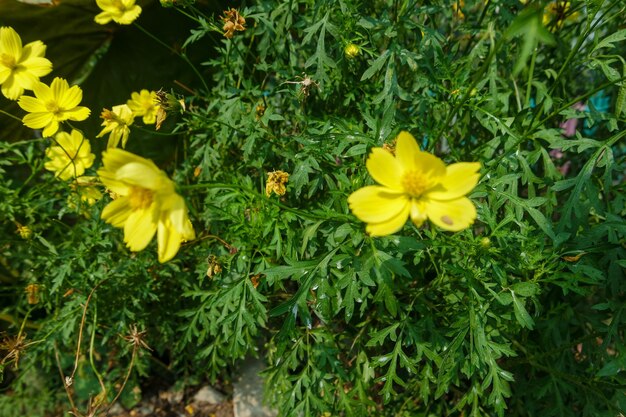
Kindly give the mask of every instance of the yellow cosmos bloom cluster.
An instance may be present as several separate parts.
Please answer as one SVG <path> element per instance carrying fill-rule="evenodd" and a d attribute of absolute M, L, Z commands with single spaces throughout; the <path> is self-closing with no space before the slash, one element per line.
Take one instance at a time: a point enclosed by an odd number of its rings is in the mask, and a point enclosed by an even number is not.
<path fill-rule="evenodd" d="M 172 259 L 180 248 L 181 242 L 195 238 L 195 233 L 188 217 L 187 208 L 182 197 L 176 193 L 174 183 L 153 162 L 118 148 L 111 148 L 103 152 L 103 167 L 97 171 L 103 184 L 118 196 L 104 208 L 101 217 L 108 223 L 116 227 L 124 229 L 124 240 L 131 251 L 142 251 L 157 233 L 158 259 L 162 263 Z"/>
<path fill-rule="evenodd" d="M 135 4 L 135 0 L 96 0 L 97 5 L 103 11 L 94 17 L 94 21 L 99 24 L 104 25 L 112 21 L 113 21 L 119 24 L 126 25 L 130 24 L 140 16 L 142 10 L 140 6 Z"/>
<path fill-rule="evenodd" d="M 132 112 L 134 116 L 142 116 L 144 124 L 154 124 L 160 107 L 156 91 L 149 91 L 146 89 L 142 89 L 139 93 L 133 92 L 130 99 L 126 103 Z"/>
<path fill-rule="evenodd" d="M 117 147 L 121 140 L 122 147 L 125 147 L 130 133 L 130 127 L 134 121 L 135 116 L 129 106 L 125 104 L 112 107 L 112 110 L 104 109 L 101 114 L 103 121 L 101 125 L 105 127 L 96 137 L 98 138 L 103 136 L 108 133 L 110 134 L 108 139 L 107 148 L 112 148 Z"/>
<path fill-rule="evenodd" d="M 431 154 L 420 150 L 418 144 L 409 132 L 401 132 L 398 136 L 394 154 L 382 148 L 374 148 L 367 161 L 366 166 L 373 179 L 381 185 L 366 186 L 349 195 L 348 202 L 351 210 L 356 217 L 367 223 L 366 230 L 371 236 L 382 236 L 392 234 L 400 230 L 409 216 L 416 226 L 421 226 L 426 219 L 445 230 L 458 231 L 469 227 L 476 218 L 476 209 L 472 203 L 465 195 L 475 187 L 479 179 L 480 163 L 456 163 L 446 167 L 442 160 Z"/>
<path fill-rule="evenodd" d="M 43 137 L 50 137 L 58 131 L 60 122 L 68 120 L 75 121 L 81 121 L 88 118 L 90 111 L 87 107 L 79 106 L 82 99 L 82 90 L 77 86 L 69 87 L 68 82 L 64 79 L 56 77 L 52 82 L 50 86 L 40 82 L 36 83 L 33 87 L 34 97 L 22 95 L 18 102 L 19 106 L 29 113 L 23 119 L 24 125 L 34 129 L 39 129 L 43 128 Z"/>
<path fill-rule="evenodd" d="M 55 144 L 50 146 L 46 151 L 46 155 L 49 160 L 44 165 L 45 169 L 54 172 L 57 177 L 64 180 L 81 176 L 86 170 L 92 166 L 95 156 L 91 151 L 90 143 L 78 130 L 72 130 L 70 134 L 63 132 L 57 133 L 54 140 Z"/>
<path fill-rule="evenodd" d="M 41 41 L 35 41 L 23 46 L 21 39 L 15 30 L 10 27 L 0 27 L 0 82 L 2 94 L 7 98 L 11 100 L 17 100 L 24 92 L 24 90 L 31 90 L 35 84 L 39 82 L 39 78 L 46 75 L 52 71 L 52 64 L 48 59 L 44 58 L 46 47 Z"/>

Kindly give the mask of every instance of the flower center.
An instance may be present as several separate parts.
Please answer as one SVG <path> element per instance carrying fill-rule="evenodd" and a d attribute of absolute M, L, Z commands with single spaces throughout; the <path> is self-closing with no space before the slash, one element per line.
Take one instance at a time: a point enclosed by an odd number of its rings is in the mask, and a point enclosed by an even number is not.
<path fill-rule="evenodd" d="M 0 63 L 11 70 L 14 70 L 17 66 L 16 60 L 14 59 L 16 58 L 11 55 L 7 55 L 9 54 L 2 53 L 1 55 L 0 53 Z"/>
<path fill-rule="evenodd" d="M 152 203 L 154 195 L 154 191 L 140 187 L 131 187 L 131 190 L 129 194 L 129 199 L 130 205 L 133 211 L 141 209 L 147 209 Z"/>
<path fill-rule="evenodd" d="M 430 186 L 430 182 L 428 178 L 420 171 L 412 170 L 405 173 L 402 179 L 402 185 L 406 193 L 413 197 L 417 198 L 421 196 L 423 192 L 427 190 Z"/>
<path fill-rule="evenodd" d="M 58 115 L 62 110 L 58 105 L 58 103 L 54 101 L 53 101 L 46 103 L 46 108 L 48 112 L 55 114 L 53 115 Z"/>
<path fill-rule="evenodd" d="M 126 11 L 126 7 L 122 2 L 121 0 L 113 0 L 112 5 L 115 8 L 119 11 L 123 12 Z"/>

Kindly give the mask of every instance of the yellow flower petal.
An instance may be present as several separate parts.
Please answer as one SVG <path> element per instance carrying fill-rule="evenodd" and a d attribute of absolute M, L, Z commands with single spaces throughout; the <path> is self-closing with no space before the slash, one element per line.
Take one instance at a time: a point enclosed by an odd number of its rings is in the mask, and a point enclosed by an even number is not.
<path fill-rule="evenodd" d="M 426 208 L 424 202 L 413 199 L 411 202 L 410 215 L 411 221 L 419 228 L 427 218 Z"/>
<path fill-rule="evenodd" d="M 157 230 L 156 213 L 156 208 L 153 203 L 151 207 L 145 210 L 135 210 L 127 219 L 124 225 L 124 239 L 128 247 L 132 251 L 141 251 L 149 244 Z"/>
<path fill-rule="evenodd" d="M 450 231 L 458 231 L 469 227 L 474 221 L 477 215 L 475 207 L 468 198 L 463 197 L 458 199 L 446 201 L 426 200 L 425 205 L 429 220 L 442 229 Z"/>
<path fill-rule="evenodd" d="M 168 219 L 163 222 L 159 222 L 157 239 L 158 243 L 158 256 L 159 262 L 163 263 L 168 261 L 174 257 L 178 251 L 182 240 L 181 235 L 171 224 Z"/>
<path fill-rule="evenodd" d="M 19 58 L 22 53 L 22 43 L 20 37 L 14 29 L 10 27 L 2 27 L 0 30 L 0 51 L 5 54 L 6 54 L 15 58 Z"/>
<path fill-rule="evenodd" d="M 437 181 L 446 174 L 446 167 L 443 161 L 439 158 L 434 155 L 427 152 L 421 151 L 414 155 L 414 165 L 415 169 L 421 171 L 425 176 Z"/>
<path fill-rule="evenodd" d="M 59 125 L 58 121 L 53 118 L 52 119 L 49 124 L 45 126 L 42 133 L 43 137 L 50 137 L 55 134 L 58 130 L 59 129 Z M 44 115 L 50 115 L 50 113 L 48 113 Z M 24 119 L 27 119 L 25 118 L 31 115 L 27 115 Z"/>
<path fill-rule="evenodd" d="M 10 100 L 16 100 L 23 94 L 24 90 L 17 81 L 14 76 L 10 76 L 2 85 L 1 90 L 4 96 Z"/>
<path fill-rule="evenodd" d="M 77 86 L 73 86 L 67 90 L 64 95 L 59 97 L 59 103 L 60 107 L 67 109 L 75 108 L 79 105 L 82 99 L 83 94 L 81 89 Z"/>
<path fill-rule="evenodd" d="M 350 208 L 355 216 L 362 221 L 369 223 L 376 223 L 386 221 L 402 212 L 409 203 L 407 196 L 384 187 L 376 186 L 368 186 L 360 189 L 350 195 L 348 201 Z"/>
<path fill-rule="evenodd" d="M 121 18 L 115 19 L 114 19 L 117 23 L 126 25 L 130 24 L 140 16 L 142 10 L 140 6 L 136 5 L 135 6 L 127 10 Z"/>
<path fill-rule="evenodd" d="M 366 227 L 366 231 L 372 236 L 383 236 L 387 235 L 392 234 L 402 229 L 409 215 L 410 208 L 410 204 L 406 204 L 402 211 L 395 216 L 384 222 L 376 223 L 368 223 Z"/>
<path fill-rule="evenodd" d="M 398 191 L 402 190 L 402 186 L 401 182 L 403 172 L 402 168 L 392 154 L 382 148 L 373 148 L 371 153 L 366 163 L 367 169 L 374 180 L 380 184 Z"/>
<path fill-rule="evenodd" d="M 130 152 L 117 148 L 105 150 L 102 155 L 103 163 L 110 171 L 115 172 L 128 163 L 136 163 L 145 164 L 155 171 L 159 171 L 159 168 L 150 160 L 138 156 Z"/>
<path fill-rule="evenodd" d="M 39 82 L 33 86 L 32 90 L 36 97 L 41 101 L 43 106 L 45 107 L 45 103 L 53 102 L 55 99 L 49 86 L 41 82 Z"/>
<path fill-rule="evenodd" d="M 134 185 L 151 190 L 155 190 L 162 188 L 165 180 L 170 181 L 161 174 L 160 170 L 156 171 L 144 163 L 131 162 L 124 165 L 115 172 L 118 179 L 130 185 Z"/>
<path fill-rule="evenodd" d="M 61 101 L 69 88 L 68 82 L 64 79 L 57 77 L 51 82 L 50 88 L 52 95 L 55 101 L 60 105 Z"/>
<path fill-rule="evenodd" d="M 94 17 L 94 21 L 99 24 L 102 25 L 108 24 L 112 19 L 111 14 L 103 11 Z"/>
<path fill-rule="evenodd" d="M 43 102 L 33 97 L 27 96 L 21 96 L 17 104 L 24 110 L 30 113 L 47 112 L 47 110 Z"/>
<path fill-rule="evenodd" d="M 30 59 L 35 58 L 40 58 L 44 56 L 47 48 L 43 42 L 37 40 L 27 44 L 23 47 L 22 54 L 23 63 Z M 47 59 L 45 60 L 52 64 Z"/>
<path fill-rule="evenodd" d="M 115 227 L 121 228 L 132 213 L 132 210 L 128 201 L 128 197 L 121 196 L 116 199 L 110 202 L 103 210 L 101 216 L 102 219 Z"/>
<path fill-rule="evenodd" d="M 82 106 L 78 106 L 74 108 L 63 112 L 65 120 L 82 121 L 88 118 L 90 114 L 90 109 Z"/>
<path fill-rule="evenodd" d="M 29 71 L 16 71 L 13 75 L 16 83 L 23 89 L 31 89 L 35 84 L 39 82 L 39 78 L 36 75 Z"/>
<path fill-rule="evenodd" d="M 40 129 L 45 127 L 52 123 L 54 116 L 50 113 L 43 113 L 38 112 L 34 113 L 30 113 L 24 116 L 23 121 L 24 125 L 33 129 Z"/>
<path fill-rule="evenodd" d="M 12 70 L 6 67 L 3 67 L 1 63 L 0 65 L 0 84 L 4 83 L 12 74 Z"/>
<path fill-rule="evenodd" d="M 396 142 L 396 158 L 404 171 L 413 170 L 415 169 L 415 162 L 420 151 L 418 144 L 414 138 L 409 132 L 401 131 L 397 137 Z"/>
<path fill-rule="evenodd" d="M 471 191 L 476 185 L 480 177 L 478 173 L 480 169 L 480 163 L 456 163 L 448 166 L 446 170 L 446 174 L 437 187 L 427 192 L 427 198 L 439 200 L 453 200 L 465 195 Z"/>

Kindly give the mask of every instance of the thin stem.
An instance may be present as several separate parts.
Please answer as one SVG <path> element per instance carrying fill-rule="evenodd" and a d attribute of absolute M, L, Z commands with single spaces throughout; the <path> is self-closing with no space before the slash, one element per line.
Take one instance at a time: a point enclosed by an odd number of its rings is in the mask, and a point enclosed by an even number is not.
<path fill-rule="evenodd" d="M 535 47 L 532 55 L 531 60 L 528 77 L 526 92 L 525 103 L 524 108 L 528 108 L 530 104 L 531 97 L 532 91 L 532 83 L 534 76 L 534 71 L 538 48 Z"/>
<path fill-rule="evenodd" d="M 58 350 L 55 341 L 54 346 L 55 358 L 65 391 L 71 406 L 73 414 L 76 415 L 77 413 L 77 409 L 73 400 L 72 394 L 70 390 L 70 385 L 67 384 L 66 378 L 63 372 L 62 367 L 60 361 Z"/>
<path fill-rule="evenodd" d="M 139 345 L 135 344 L 134 343 L 132 352 L 131 359 L 128 369 L 123 382 L 114 399 L 112 400 L 107 409 L 107 413 L 108 412 L 118 399 L 123 391 L 124 388 L 127 383 L 133 368 L 136 357 Z"/>
<path fill-rule="evenodd" d="M 184 53 L 178 51 L 168 45 L 139 24 L 135 22 L 134 25 L 145 34 L 158 43 L 185 61 L 197 76 L 201 82 L 206 91 L 210 91 L 208 85 L 199 71 Z"/>
<path fill-rule="evenodd" d="M 88 306 L 91 299 L 97 288 L 109 278 L 105 278 L 105 279 L 99 282 L 91 291 L 85 303 L 82 316 L 79 330 L 79 334 L 76 352 L 75 357 L 74 367 L 72 373 L 70 377 L 73 380 L 78 367 L 78 365 L 80 354 L 80 348 L 82 340 L 83 333 L 86 316 Z"/>
<path fill-rule="evenodd" d="M 455 105 L 448 115 L 443 123 L 441 128 L 438 133 L 434 136 L 434 140 L 438 141 L 441 137 L 444 131 L 448 128 L 451 121 L 456 115 L 458 111 L 470 96 L 471 92 L 481 80 L 482 76 L 489 66 L 494 58 L 496 53 L 504 42 L 504 38 L 501 38 L 491 49 L 487 57 L 478 71 L 474 75 L 472 81 L 460 100 Z"/>
<path fill-rule="evenodd" d="M 101 375 L 98 371 L 95 365 L 94 360 L 94 350 L 95 336 L 97 325 L 97 308 L 94 308 L 94 315 L 92 331 L 90 343 L 89 360 L 92 370 L 96 376 L 100 385 L 102 392 L 105 396 L 107 390 Z"/>
<path fill-rule="evenodd" d="M 18 117 L 11 114 L 5 111 L 0 109 L 0 114 L 4 114 L 4 115 L 9 117 L 21 123 L 22 123 L 22 119 L 18 118 Z"/>

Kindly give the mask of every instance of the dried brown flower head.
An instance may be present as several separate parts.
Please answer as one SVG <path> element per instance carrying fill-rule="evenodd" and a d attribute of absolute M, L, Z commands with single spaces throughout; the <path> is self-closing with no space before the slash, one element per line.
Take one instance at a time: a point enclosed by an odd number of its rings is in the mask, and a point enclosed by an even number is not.
<path fill-rule="evenodd" d="M 232 8 L 224 12 L 224 16 L 221 17 L 221 19 L 224 23 L 223 28 L 225 38 L 231 39 L 236 31 L 244 31 L 246 22 L 244 17 L 242 17 L 236 9 Z"/>
<path fill-rule="evenodd" d="M 266 185 L 266 196 L 270 196 L 272 192 L 280 196 L 284 195 L 286 192 L 286 188 L 285 184 L 287 183 L 289 177 L 288 173 L 279 170 L 279 171 L 268 172 L 268 177 Z"/>
<path fill-rule="evenodd" d="M 22 353 L 26 348 L 29 345 L 25 343 L 26 335 L 19 334 L 16 336 L 4 336 L 0 342 L 0 352 L 4 352 L 4 356 L 0 362 L 1 366 L 8 362 L 14 361 L 15 367 L 17 369 L 19 365 L 19 360 Z"/>
<path fill-rule="evenodd" d="M 132 345 L 134 349 L 140 348 L 144 348 L 148 350 L 152 350 L 145 342 L 143 339 L 147 331 L 139 331 L 136 325 L 130 325 L 129 328 L 130 332 L 127 336 L 123 336 L 124 339 Z"/>
<path fill-rule="evenodd" d="M 222 267 L 218 259 L 215 255 L 210 255 L 207 260 L 208 262 L 208 266 L 207 271 L 206 273 L 207 277 L 212 278 L 213 276 L 218 274 L 222 272 Z"/>
<path fill-rule="evenodd" d="M 41 286 L 37 284 L 30 284 L 25 287 L 25 292 L 27 295 L 28 304 L 33 305 L 35 305 L 39 303 L 39 299 Z"/>

